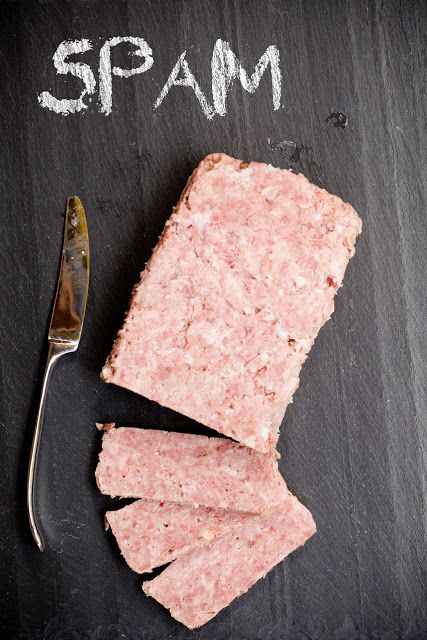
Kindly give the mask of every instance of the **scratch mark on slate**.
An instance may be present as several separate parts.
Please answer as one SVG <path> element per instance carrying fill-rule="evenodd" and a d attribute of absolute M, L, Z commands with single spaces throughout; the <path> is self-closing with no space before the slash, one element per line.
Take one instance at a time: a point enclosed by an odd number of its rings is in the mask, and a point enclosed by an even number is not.
<path fill-rule="evenodd" d="M 270 144 L 269 147 L 270 150 L 285 150 L 289 148 L 291 149 L 295 149 L 297 148 L 297 144 L 295 142 L 287 140 L 283 140 L 278 142 Z"/>

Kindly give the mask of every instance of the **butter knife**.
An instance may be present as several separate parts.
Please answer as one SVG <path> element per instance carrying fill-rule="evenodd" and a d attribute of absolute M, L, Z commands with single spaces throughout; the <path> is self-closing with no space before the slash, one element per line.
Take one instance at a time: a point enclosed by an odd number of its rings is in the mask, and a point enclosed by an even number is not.
<path fill-rule="evenodd" d="M 80 199 L 76 196 L 67 197 L 63 245 L 61 262 L 54 305 L 48 335 L 48 342 L 49 346 L 39 405 L 33 437 L 28 471 L 27 490 L 27 506 L 30 529 L 34 540 L 41 552 L 44 548 L 44 543 L 35 508 L 36 480 L 36 467 L 47 392 L 51 374 L 54 365 L 61 356 L 77 350 L 81 335 L 86 307 L 89 279 L 89 243 L 86 216 Z"/>

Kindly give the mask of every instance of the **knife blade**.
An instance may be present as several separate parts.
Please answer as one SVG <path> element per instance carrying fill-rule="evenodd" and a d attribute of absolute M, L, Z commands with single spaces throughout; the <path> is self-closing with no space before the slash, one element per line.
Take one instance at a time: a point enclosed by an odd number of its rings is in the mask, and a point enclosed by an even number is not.
<path fill-rule="evenodd" d="M 48 335 L 49 348 L 31 449 L 28 472 L 27 489 L 27 509 L 31 533 L 40 551 L 44 550 L 44 542 L 37 516 L 35 506 L 36 484 L 36 469 L 47 391 L 53 366 L 62 355 L 77 350 L 82 331 L 88 294 L 90 261 L 88 229 L 83 205 L 77 196 L 67 197 L 61 262 L 55 298 Z"/>
<path fill-rule="evenodd" d="M 77 350 L 82 330 L 85 312 L 88 291 L 89 277 L 89 242 L 86 216 L 80 199 L 76 196 L 67 198 L 62 256 L 57 288 L 48 337 L 49 342 L 74 343 Z"/>

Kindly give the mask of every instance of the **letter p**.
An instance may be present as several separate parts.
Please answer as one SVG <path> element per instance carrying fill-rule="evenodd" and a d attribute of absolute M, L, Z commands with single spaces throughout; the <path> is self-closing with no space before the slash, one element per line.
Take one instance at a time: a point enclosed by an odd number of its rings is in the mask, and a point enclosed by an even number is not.
<path fill-rule="evenodd" d="M 143 73 L 151 68 L 153 64 L 152 50 L 144 39 L 130 36 L 114 37 L 106 40 L 100 51 L 99 70 L 99 83 L 100 111 L 106 115 L 110 115 L 112 108 L 112 75 L 123 77 L 128 77 L 138 74 Z M 144 62 L 138 67 L 130 69 L 123 69 L 117 66 L 111 67 L 111 48 L 123 42 L 129 42 L 138 48 L 130 54 L 145 58 Z"/>

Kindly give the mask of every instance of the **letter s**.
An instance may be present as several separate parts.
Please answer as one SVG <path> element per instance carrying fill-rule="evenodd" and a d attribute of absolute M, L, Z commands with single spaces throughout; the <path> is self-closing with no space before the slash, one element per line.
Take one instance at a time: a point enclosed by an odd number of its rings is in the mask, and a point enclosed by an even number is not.
<path fill-rule="evenodd" d="M 82 53 L 92 49 L 92 44 L 87 38 L 82 40 L 64 41 L 59 45 L 53 56 L 53 62 L 58 74 L 71 74 L 79 78 L 83 81 L 85 88 L 77 99 L 58 99 L 47 91 L 43 92 L 38 96 L 38 100 L 41 106 L 63 115 L 74 113 L 87 109 L 88 105 L 84 103 L 83 98 L 87 95 L 91 95 L 95 92 L 96 82 L 94 75 L 90 67 L 86 64 L 79 62 L 65 62 L 66 58 L 73 54 Z"/>

